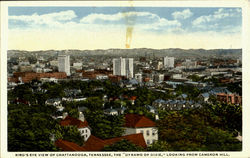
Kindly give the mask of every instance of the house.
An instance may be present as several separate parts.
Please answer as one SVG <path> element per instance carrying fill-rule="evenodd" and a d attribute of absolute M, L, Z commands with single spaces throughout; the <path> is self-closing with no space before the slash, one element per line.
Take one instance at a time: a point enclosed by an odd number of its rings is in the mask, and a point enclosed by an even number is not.
<path fill-rule="evenodd" d="M 154 122 L 146 117 L 141 115 L 133 114 L 126 114 L 125 117 L 125 131 L 124 136 L 126 135 L 142 133 L 147 145 L 149 145 L 153 143 L 153 142 L 158 140 L 158 130 L 156 126 L 155 122 Z"/>
<path fill-rule="evenodd" d="M 199 98 L 203 99 L 202 100 L 202 101 L 207 102 L 208 102 L 208 100 L 210 96 L 210 94 L 208 93 L 204 93 L 200 94 Z"/>
<path fill-rule="evenodd" d="M 117 113 L 121 115 L 124 114 L 126 109 L 128 109 L 126 107 L 122 106 L 121 108 L 117 108 L 115 109 L 119 112 Z"/>
<path fill-rule="evenodd" d="M 118 113 L 118 110 L 114 109 L 112 107 L 104 110 L 104 114 L 109 115 L 116 115 L 117 117 Z"/>
<path fill-rule="evenodd" d="M 184 93 L 182 94 L 176 98 L 180 99 L 185 99 L 183 100 L 187 99 L 188 95 Z"/>
<path fill-rule="evenodd" d="M 79 108 L 78 106 L 78 111 L 81 112 L 83 112 L 87 110 L 88 108 L 84 106 L 80 106 Z"/>
<path fill-rule="evenodd" d="M 89 125 L 88 127 L 88 122 L 86 121 L 82 112 L 79 112 L 79 119 L 74 118 L 66 115 L 64 115 L 63 119 L 60 123 L 61 126 L 76 126 L 78 129 L 81 135 L 84 139 L 84 141 L 87 141 L 91 134 L 91 131 Z"/>
<path fill-rule="evenodd" d="M 59 98 L 52 98 L 54 99 L 50 99 L 46 100 L 45 104 L 49 105 L 58 106 L 61 104 L 61 99 Z"/>
<path fill-rule="evenodd" d="M 157 113 L 156 107 L 155 109 L 154 107 L 149 105 L 145 105 L 146 109 L 150 112 L 154 114 Z"/>
<path fill-rule="evenodd" d="M 127 99 L 130 100 L 133 106 L 135 103 L 135 99 L 136 101 L 137 96 L 132 96 L 129 98 Z"/>
<path fill-rule="evenodd" d="M 162 99 L 158 99 L 154 101 L 153 104 L 154 107 L 159 107 L 163 106 L 163 105 L 165 102 L 166 101 Z"/>

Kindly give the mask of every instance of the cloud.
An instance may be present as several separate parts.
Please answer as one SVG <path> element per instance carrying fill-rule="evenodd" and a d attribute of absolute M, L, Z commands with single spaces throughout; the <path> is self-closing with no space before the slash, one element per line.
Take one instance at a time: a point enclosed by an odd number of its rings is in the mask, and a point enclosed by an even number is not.
<path fill-rule="evenodd" d="M 238 9 L 225 9 L 221 8 L 219 9 L 212 14 L 210 15 L 205 16 L 201 16 L 195 19 L 192 23 L 193 26 L 203 28 L 201 27 L 206 27 L 206 25 L 211 24 L 213 22 L 217 22 L 226 18 L 239 17 L 241 12 L 241 10 L 237 8 Z"/>
<path fill-rule="evenodd" d="M 134 12 L 119 12 L 115 14 L 90 14 L 84 17 L 80 20 L 81 23 L 86 24 L 109 24 L 111 23 L 115 25 L 136 25 L 142 27 L 140 28 L 149 29 L 168 29 L 168 27 L 180 27 L 181 25 L 181 23 L 179 21 L 175 20 L 170 20 L 163 18 L 160 17 L 156 14 L 155 14 L 148 12 L 136 12 L 132 11 Z"/>
<path fill-rule="evenodd" d="M 180 12 L 176 11 L 178 12 L 173 12 L 172 15 L 174 19 L 186 19 L 194 15 L 193 14 L 190 10 L 191 9 L 186 9 Z"/>
<path fill-rule="evenodd" d="M 12 22 L 16 24 L 21 23 L 32 27 L 36 27 L 44 25 L 49 26 L 55 26 L 59 27 L 63 25 L 64 23 L 71 22 L 72 24 L 72 20 L 77 17 L 74 11 L 70 10 L 66 11 L 64 11 L 52 13 L 47 14 L 39 15 L 36 13 L 35 13 L 31 15 L 10 16 L 8 17 L 10 22 Z"/>
<path fill-rule="evenodd" d="M 134 11 L 120 12 L 113 14 L 101 14 L 93 13 L 80 18 L 75 13 L 73 10 L 64 11 L 46 14 L 39 15 L 36 13 L 29 15 L 9 16 L 9 28 L 12 29 L 38 29 L 36 28 L 43 29 L 82 29 L 93 30 L 114 29 L 124 29 L 124 26 L 133 26 L 135 25 L 138 30 L 143 31 L 170 31 L 174 28 L 181 28 L 181 23 L 177 20 L 170 20 L 161 17 L 155 14 L 148 12 L 138 12 Z"/>

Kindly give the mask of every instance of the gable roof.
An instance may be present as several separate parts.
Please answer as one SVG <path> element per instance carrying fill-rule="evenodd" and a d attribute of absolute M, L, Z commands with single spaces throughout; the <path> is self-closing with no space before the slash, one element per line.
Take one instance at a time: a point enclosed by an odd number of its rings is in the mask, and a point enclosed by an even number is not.
<path fill-rule="evenodd" d="M 77 128 L 81 128 L 88 127 L 88 122 L 85 120 L 84 122 L 75 118 L 68 116 L 67 117 L 59 123 L 61 124 L 59 125 L 63 126 L 67 126 L 72 125 L 73 126 L 77 126 Z"/>
<path fill-rule="evenodd" d="M 91 135 L 85 143 L 84 142 L 83 148 L 87 151 L 99 151 L 103 149 L 106 144 L 103 140 L 92 135 Z"/>
<path fill-rule="evenodd" d="M 84 144 L 83 146 L 80 146 L 72 142 L 70 142 L 60 139 L 58 139 L 55 143 L 56 146 L 64 151 L 100 151 L 106 146 L 111 145 L 117 142 L 125 139 L 136 145 L 146 148 L 147 146 L 142 133 L 137 133 L 139 134 L 134 134 L 118 137 L 105 140 L 103 140 L 92 135 L 89 138 Z"/>
<path fill-rule="evenodd" d="M 142 127 L 154 127 L 156 126 L 155 122 L 152 121 L 144 116 L 135 114 L 126 114 L 125 117 L 125 127 L 139 128 Z"/>
<path fill-rule="evenodd" d="M 75 143 L 60 139 L 58 139 L 55 143 L 56 146 L 64 151 L 87 151 L 82 147 L 81 147 Z"/>

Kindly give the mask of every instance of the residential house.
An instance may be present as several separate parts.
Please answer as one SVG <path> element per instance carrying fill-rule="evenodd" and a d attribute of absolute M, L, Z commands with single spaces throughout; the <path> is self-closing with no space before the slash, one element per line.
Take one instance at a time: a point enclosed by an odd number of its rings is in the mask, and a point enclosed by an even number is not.
<path fill-rule="evenodd" d="M 112 107 L 104 110 L 104 114 L 109 115 L 116 115 L 117 117 L 118 113 L 118 110 L 114 109 Z"/>
<path fill-rule="evenodd" d="M 146 141 L 147 145 L 149 145 L 153 143 L 153 142 L 158 140 L 158 129 L 156 126 L 155 122 L 154 122 L 148 118 L 144 116 L 135 114 L 126 114 L 125 117 L 125 131 L 124 136 L 132 134 L 135 134 L 142 133 L 145 141 Z"/>
<path fill-rule="evenodd" d="M 81 135 L 84 139 L 84 141 L 87 141 L 91 134 L 91 131 L 89 125 L 88 127 L 88 122 L 86 121 L 82 112 L 79 112 L 79 117 L 78 119 L 68 116 L 64 117 L 64 118 L 60 123 L 61 126 L 76 126 L 78 129 Z"/>

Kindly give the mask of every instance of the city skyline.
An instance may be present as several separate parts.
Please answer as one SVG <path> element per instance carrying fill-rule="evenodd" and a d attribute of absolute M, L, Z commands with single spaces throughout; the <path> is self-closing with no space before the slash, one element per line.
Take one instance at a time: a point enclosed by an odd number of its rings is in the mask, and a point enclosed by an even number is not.
<path fill-rule="evenodd" d="M 159 49 L 170 48 L 197 49 L 201 48 L 206 49 L 216 49 L 241 48 L 241 27 L 242 23 L 241 8 L 213 8 L 175 7 L 9 7 L 9 16 L 8 20 L 9 26 L 9 34 L 8 49 L 31 50 L 44 50 L 53 49 L 57 50 L 66 49 L 91 49 L 125 48 L 127 32 L 131 33 L 130 38 L 131 48 L 150 48 Z"/>

